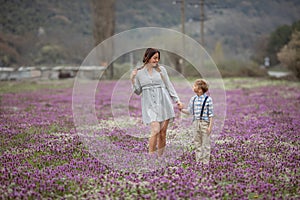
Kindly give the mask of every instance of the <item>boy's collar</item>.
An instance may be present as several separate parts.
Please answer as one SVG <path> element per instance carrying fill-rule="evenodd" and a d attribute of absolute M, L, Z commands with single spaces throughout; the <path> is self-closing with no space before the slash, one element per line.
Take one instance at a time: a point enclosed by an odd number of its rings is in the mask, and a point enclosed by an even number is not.
<path fill-rule="evenodd" d="M 202 96 L 206 97 L 207 96 L 206 93 L 200 95 L 196 94 L 198 97 Z"/>

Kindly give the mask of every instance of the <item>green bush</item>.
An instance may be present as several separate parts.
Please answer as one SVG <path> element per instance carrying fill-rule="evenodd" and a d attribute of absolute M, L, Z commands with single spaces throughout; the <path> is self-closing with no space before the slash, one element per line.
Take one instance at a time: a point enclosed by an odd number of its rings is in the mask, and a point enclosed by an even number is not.
<path fill-rule="evenodd" d="M 113 79 L 120 79 L 122 77 L 129 80 L 131 71 L 131 67 L 130 63 L 126 63 L 122 64 L 114 63 L 114 75 Z"/>
<path fill-rule="evenodd" d="M 225 61 L 217 65 L 218 70 L 219 70 L 222 77 L 258 77 L 267 76 L 267 72 L 265 69 L 261 69 L 258 65 L 252 62 L 248 62 L 233 60 L 228 60 L 230 61 Z M 120 79 L 123 75 L 123 78 L 128 79 L 129 79 L 131 70 L 131 66 L 130 63 L 126 63 L 122 64 L 114 63 L 114 79 Z M 190 64 L 187 64 L 184 69 L 183 72 L 184 76 L 188 78 L 189 77 L 193 77 L 201 78 L 203 74 L 201 74 L 201 69 L 199 74 L 198 70 L 195 67 Z M 214 76 L 214 71 L 212 70 L 212 74 L 208 74 L 211 72 L 207 70 L 208 69 L 213 69 L 214 66 L 209 66 L 214 64 L 211 63 L 204 63 L 204 65 L 206 65 L 206 76 Z"/>
<path fill-rule="evenodd" d="M 259 77 L 268 75 L 266 70 L 259 67 L 256 63 L 234 60 L 228 60 L 222 62 L 218 64 L 217 65 L 218 70 L 219 70 L 222 77 Z M 201 74 L 197 71 L 195 67 L 190 64 L 188 65 L 187 65 L 184 71 L 184 75 L 187 77 L 201 77 Z M 206 70 L 212 68 L 213 69 L 214 66 L 209 66 L 214 64 L 210 63 L 204 63 L 205 67 L 206 65 Z M 211 75 L 213 76 L 214 71 L 212 70 L 212 74 L 208 74 L 211 72 L 207 71 L 206 71 L 206 75 Z"/>
<path fill-rule="evenodd" d="M 290 42 L 282 48 L 280 52 L 277 54 L 278 58 L 283 66 L 287 67 L 287 69 L 291 70 L 295 76 L 299 79 L 300 79 L 300 53 L 299 55 L 300 49 L 300 31 L 296 31 L 292 34 L 292 38 Z"/>
<path fill-rule="evenodd" d="M 40 50 L 36 59 L 35 60 L 35 64 L 62 64 L 66 57 L 65 53 L 62 47 L 58 45 L 44 45 Z"/>
<path fill-rule="evenodd" d="M 229 60 L 218 64 L 217 66 L 220 72 L 223 77 L 258 77 L 265 76 L 267 75 L 267 71 L 265 69 L 259 68 L 261 67 L 257 64 L 249 61 L 248 62 L 242 61 L 233 60 Z"/>
<path fill-rule="evenodd" d="M 185 66 L 184 71 L 184 75 L 187 77 L 197 77 L 201 76 L 194 66 L 193 67 L 190 63 L 189 65 Z"/>

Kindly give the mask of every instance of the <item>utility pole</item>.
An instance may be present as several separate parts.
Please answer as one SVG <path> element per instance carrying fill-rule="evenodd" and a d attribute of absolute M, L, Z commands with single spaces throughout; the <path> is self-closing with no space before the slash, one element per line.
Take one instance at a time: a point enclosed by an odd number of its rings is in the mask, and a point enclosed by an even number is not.
<path fill-rule="evenodd" d="M 185 29 L 185 0 L 176 0 L 178 1 L 173 1 L 172 4 L 175 5 L 179 3 L 181 4 L 181 24 L 182 40 L 182 48 L 185 49 L 184 39 Z M 184 73 L 184 66 L 183 59 L 178 57 L 177 55 L 176 57 L 176 62 L 175 66 L 176 70 L 180 73 Z"/>
<path fill-rule="evenodd" d="M 205 15 L 205 9 L 204 11 L 205 7 L 204 9 L 205 4 L 207 5 L 214 6 L 216 6 L 216 7 L 216 9 L 225 8 L 227 7 L 225 6 L 217 6 L 216 5 L 216 2 L 212 1 L 207 2 L 205 3 L 205 1 L 206 0 L 200 0 L 200 3 L 190 3 L 190 5 L 194 5 L 195 8 L 198 8 L 198 5 L 200 5 L 200 33 L 201 35 L 199 40 L 200 44 L 204 47 L 205 46 L 204 33 L 204 23 L 207 19 Z"/>
<path fill-rule="evenodd" d="M 185 0 L 176 0 L 178 1 L 173 1 L 172 4 L 175 5 L 179 3 L 181 4 L 181 31 L 184 35 L 185 33 Z"/>
<path fill-rule="evenodd" d="M 204 0 L 200 0 L 200 2 L 198 3 L 188 3 L 188 6 L 193 6 L 195 8 L 200 8 L 200 16 L 199 14 L 200 18 L 200 31 L 199 42 L 203 47 L 204 45 L 204 26 L 205 16 L 204 7 L 205 3 Z"/>
<path fill-rule="evenodd" d="M 204 43 L 204 23 L 205 19 L 204 6 L 204 0 L 200 0 L 200 28 L 201 38 L 201 42 L 199 42 L 203 45 L 202 46 L 206 45 Z"/>
<path fill-rule="evenodd" d="M 185 32 L 185 0 L 181 0 L 181 11 L 182 15 L 181 13 L 182 17 L 181 15 L 182 19 L 181 17 L 182 23 L 182 44 L 183 52 L 184 54 L 185 46 L 184 36 Z M 179 58 L 179 62 L 178 60 L 180 67 L 180 72 L 184 74 L 183 75 L 185 74 L 183 58 Z"/>
<path fill-rule="evenodd" d="M 185 34 L 185 0 L 181 0 L 181 16 L 182 30 L 182 34 Z"/>

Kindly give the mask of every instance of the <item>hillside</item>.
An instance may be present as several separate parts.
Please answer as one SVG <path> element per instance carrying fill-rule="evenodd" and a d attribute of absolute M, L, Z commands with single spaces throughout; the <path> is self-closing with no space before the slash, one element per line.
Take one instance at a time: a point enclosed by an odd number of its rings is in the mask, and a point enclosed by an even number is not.
<path fill-rule="evenodd" d="M 229 58 L 248 59 L 254 53 L 253 49 L 261 37 L 264 37 L 274 31 L 277 27 L 285 24 L 290 25 L 294 22 L 300 19 L 300 1 L 294 0 L 279 0 L 275 1 L 263 0 L 253 0 L 249 1 L 235 0 L 209 0 L 205 0 L 205 15 L 204 32 L 205 46 L 210 53 L 212 53 L 218 41 L 222 44 L 225 55 Z M 129 0 L 125 1 L 120 1 L 117 8 L 117 15 L 122 16 L 117 18 L 117 30 L 126 30 L 126 27 L 134 28 L 141 26 L 152 26 L 169 27 L 181 31 L 180 4 L 173 5 L 171 0 L 163 1 L 153 0 L 151 4 L 146 4 L 141 1 L 136 5 L 134 0 Z M 194 38 L 195 40 L 200 41 L 200 7 L 196 8 L 188 3 L 194 4 L 201 1 L 186 0 L 185 13 L 185 30 L 186 34 Z M 128 5 L 132 5 L 127 11 L 123 11 Z M 146 10 L 145 15 L 142 10 Z"/>
<path fill-rule="evenodd" d="M 58 0 L 9 0 L 0 0 L 0 58 L 3 66 L 7 64 L 11 66 L 41 64 L 54 64 L 80 64 L 82 60 L 93 47 L 92 26 L 90 7 L 89 1 L 69 0 L 62 1 Z M 245 1 L 237 0 L 216 0 L 214 1 L 205 1 L 205 22 L 204 26 L 205 36 L 205 46 L 211 54 L 217 42 L 221 43 L 225 56 L 242 59 L 248 59 L 253 53 L 253 48 L 259 39 L 273 31 L 279 26 L 285 24 L 291 24 L 295 21 L 300 19 L 300 0 L 278 0 L 274 1 L 260 0 Z M 145 0 L 116 0 L 116 33 L 137 27 L 152 26 L 171 28 L 181 31 L 180 4 L 173 5 L 171 0 L 154 0 L 150 2 Z M 185 12 L 186 16 L 185 30 L 188 35 L 199 41 L 200 33 L 200 7 L 196 8 L 187 4 L 195 1 L 186 0 Z"/>

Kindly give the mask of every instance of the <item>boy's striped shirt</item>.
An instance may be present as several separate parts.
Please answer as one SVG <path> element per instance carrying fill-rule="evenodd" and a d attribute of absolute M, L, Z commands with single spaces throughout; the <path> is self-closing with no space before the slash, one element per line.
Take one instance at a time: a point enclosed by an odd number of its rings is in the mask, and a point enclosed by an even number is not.
<path fill-rule="evenodd" d="M 191 98 L 189 104 L 188 108 L 187 108 L 190 113 L 194 115 L 193 120 L 200 120 L 200 117 L 202 106 L 206 96 L 208 95 L 204 94 L 200 96 L 196 95 Z M 211 96 L 210 98 L 209 96 L 205 104 L 205 106 L 203 112 L 202 120 L 209 121 L 209 118 L 214 116 L 213 111 L 213 104 Z M 194 105 L 194 109 L 193 107 Z"/>

